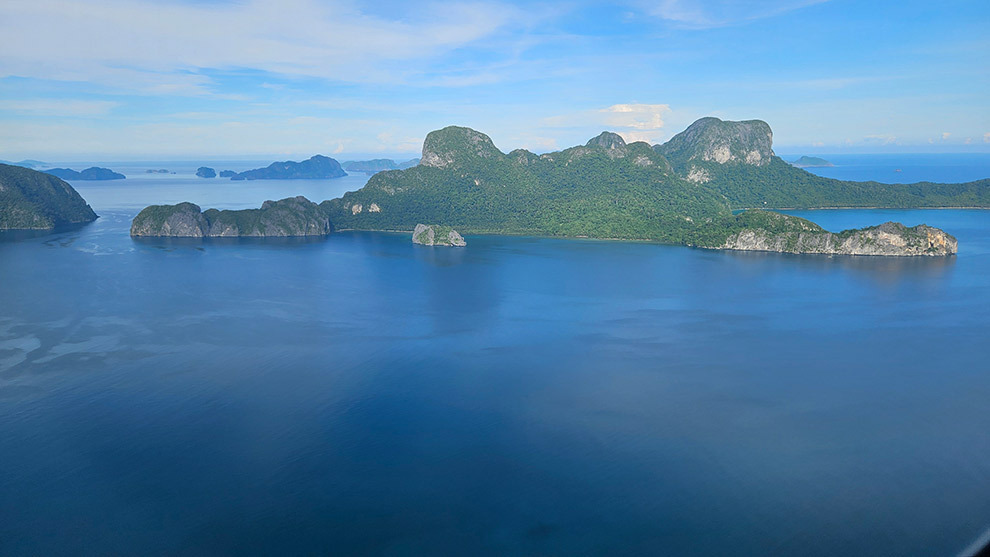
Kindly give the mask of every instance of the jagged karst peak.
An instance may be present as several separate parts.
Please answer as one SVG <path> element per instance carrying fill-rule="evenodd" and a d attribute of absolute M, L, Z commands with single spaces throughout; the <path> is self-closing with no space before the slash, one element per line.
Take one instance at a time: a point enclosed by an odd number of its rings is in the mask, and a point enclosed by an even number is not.
<path fill-rule="evenodd" d="M 467 127 L 449 126 L 442 129 L 433 131 L 428 134 L 424 142 L 420 164 L 424 166 L 443 168 L 460 161 L 476 157 L 489 158 L 505 156 L 495 146 L 490 137 L 485 134 Z"/>
<path fill-rule="evenodd" d="M 601 147 L 607 149 L 620 149 L 626 147 L 626 143 L 620 135 L 616 133 L 607 131 L 603 131 L 601 134 L 589 140 L 585 145 L 589 147 Z"/>
<path fill-rule="evenodd" d="M 664 144 L 655 146 L 656 150 L 665 156 L 681 170 L 685 170 L 691 161 L 712 162 L 720 164 L 737 163 L 759 166 L 768 165 L 774 156 L 772 148 L 772 130 L 766 122 L 759 120 L 737 121 L 726 121 L 713 117 L 705 117 L 696 121 L 684 131 L 676 135 Z"/>

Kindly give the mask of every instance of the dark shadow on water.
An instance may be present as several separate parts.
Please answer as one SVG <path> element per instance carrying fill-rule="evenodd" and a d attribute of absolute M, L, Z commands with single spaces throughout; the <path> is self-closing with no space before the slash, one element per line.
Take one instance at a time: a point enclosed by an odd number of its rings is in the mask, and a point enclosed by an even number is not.
<path fill-rule="evenodd" d="M 194 238 L 130 237 L 134 243 L 150 247 L 168 248 L 183 247 L 190 247 L 194 248 L 220 246 L 298 246 L 323 243 L 329 237 L 313 236 L 307 237 L 274 237 L 264 238 L 244 237 L 222 238 Z"/>
<path fill-rule="evenodd" d="M 59 226 L 52 229 L 40 230 L 0 230 L 0 242 L 14 242 L 26 240 L 50 235 L 74 232 L 81 230 L 96 221 L 91 222 Z"/>
<path fill-rule="evenodd" d="M 846 255 L 793 254 L 769 252 L 757 252 L 725 250 L 723 254 L 745 265 L 758 265 L 777 264 L 793 266 L 802 270 L 819 271 L 843 270 L 855 273 L 871 275 L 879 279 L 901 277 L 936 277 L 944 274 L 953 268 L 957 260 L 956 256 L 929 257 L 925 256 L 868 256 Z"/>

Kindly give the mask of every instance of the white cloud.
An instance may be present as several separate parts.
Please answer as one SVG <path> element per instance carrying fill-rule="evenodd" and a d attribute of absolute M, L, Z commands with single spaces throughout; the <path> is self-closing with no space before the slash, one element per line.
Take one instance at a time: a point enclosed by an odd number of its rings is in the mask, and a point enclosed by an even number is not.
<path fill-rule="evenodd" d="M 663 115 L 671 110 L 668 104 L 617 104 L 598 111 L 605 115 L 604 124 L 621 128 L 632 128 L 636 130 L 658 130 L 664 126 Z"/>
<path fill-rule="evenodd" d="M 22 115 L 38 116 L 83 117 L 103 116 L 109 113 L 118 103 L 110 101 L 59 100 L 37 99 L 29 99 L 27 100 L 0 100 L 0 112 L 9 112 Z"/>
<path fill-rule="evenodd" d="M 884 145 L 889 145 L 894 143 L 898 140 L 895 136 L 883 134 L 872 134 L 864 137 L 864 143 Z"/>
<path fill-rule="evenodd" d="M 542 127 L 551 128 L 583 130 L 589 133 L 602 127 L 618 133 L 628 142 L 639 141 L 654 143 L 658 142 L 665 124 L 664 116 L 671 111 L 668 104 L 652 104 L 632 103 L 630 104 L 616 104 L 601 109 L 581 111 L 544 118 L 541 122 Z"/>
<path fill-rule="evenodd" d="M 986 143 L 990 143 L 990 132 L 983 134 L 983 142 Z"/>
<path fill-rule="evenodd" d="M 951 133 L 949 132 L 943 132 L 941 135 L 941 139 L 944 141 L 948 139 L 951 135 Z"/>
<path fill-rule="evenodd" d="M 822 3 L 829 0 L 750 0 L 743 2 L 735 0 L 661 0 L 646 7 L 647 13 L 661 18 L 683 28 L 694 29 L 703 29 L 748 23 L 748 22 L 774 16 L 805 7 Z"/>
<path fill-rule="evenodd" d="M 149 0 L 107 0 L 100 2 L 74 3 L 57 0 L 7 0 L 0 4 L 0 34 L 3 38 L 3 55 L 0 59 L 0 77 L 12 75 L 45 79 L 92 82 L 162 94 L 203 94 L 209 80 L 201 74 L 201 69 L 252 69 L 280 74 L 368 82 L 400 82 L 411 60 L 424 59 L 494 37 L 508 26 L 525 22 L 520 10 L 492 3 L 432 4 L 417 10 L 412 19 L 400 21 L 363 13 L 351 0 L 298 0 L 203 3 L 156 2 Z M 483 82 L 491 76 L 460 76 L 464 83 Z"/>
<path fill-rule="evenodd" d="M 820 141 L 814 141 L 816 142 L 812 142 L 812 146 L 817 147 L 822 147 L 826 144 L 824 142 Z"/>

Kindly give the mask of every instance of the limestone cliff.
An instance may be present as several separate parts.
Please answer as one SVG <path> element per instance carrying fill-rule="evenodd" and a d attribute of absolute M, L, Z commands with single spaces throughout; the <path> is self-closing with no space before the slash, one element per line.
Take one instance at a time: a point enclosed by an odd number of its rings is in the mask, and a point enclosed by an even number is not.
<path fill-rule="evenodd" d="M 332 229 L 328 215 L 321 207 L 301 196 L 275 201 L 266 201 L 260 209 L 250 209 L 237 211 L 212 209 L 202 212 L 197 205 L 190 203 L 150 206 L 141 211 L 133 220 L 130 235 L 136 237 L 179 237 L 194 238 L 217 237 L 250 237 L 259 238 L 282 237 L 327 236 Z"/>
<path fill-rule="evenodd" d="M 888 222 L 877 226 L 834 233 L 829 232 L 805 219 L 773 213 L 765 213 L 766 225 L 751 223 L 743 229 L 730 235 L 718 248 L 736 250 L 777 252 L 803 254 L 894 256 L 945 256 L 957 253 L 958 245 L 956 238 L 939 229 L 922 224 L 912 227 L 907 227 L 900 223 Z"/>

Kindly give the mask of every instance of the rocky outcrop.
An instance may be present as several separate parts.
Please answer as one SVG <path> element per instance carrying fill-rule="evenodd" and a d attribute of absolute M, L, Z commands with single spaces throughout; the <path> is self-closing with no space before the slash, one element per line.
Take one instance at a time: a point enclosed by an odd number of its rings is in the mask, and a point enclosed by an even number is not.
<path fill-rule="evenodd" d="M 425 139 L 419 164 L 426 167 L 445 168 L 452 165 L 468 163 L 479 158 L 499 158 L 504 155 L 497 149 L 489 136 L 469 128 L 454 126 L 450 126 L 429 133 Z"/>
<path fill-rule="evenodd" d="M 50 230 L 60 227 L 85 223 L 95 220 L 97 216 L 92 209 L 74 188 L 63 180 L 55 176 L 20 166 L 0 164 L 0 230 Z"/>
<path fill-rule="evenodd" d="M 892 256 L 947 256 L 958 252 L 958 242 L 956 238 L 939 229 L 922 224 L 914 227 L 907 227 L 900 223 L 888 222 L 877 226 L 834 233 L 829 232 L 806 220 L 778 214 L 774 219 L 779 219 L 764 226 L 755 225 L 731 234 L 719 248 L 724 249 L 752 251 L 762 251 L 805 254 Z"/>
<path fill-rule="evenodd" d="M 204 212 L 196 205 L 188 202 L 175 205 L 159 205 L 146 207 L 133 219 L 130 235 L 136 237 L 174 237 L 195 238 L 218 237 L 246 237 L 263 238 L 325 236 L 331 233 L 332 227 L 325 209 L 301 196 L 275 201 L 266 201 L 260 209 L 250 209 L 237 211 L 210 209 Z"/>
<path fill-rule="evenodd" d="M 620 135 L 612 132 L 605 131 L 600 134 L 586 143 L 586 147 L 599 147 L 605 150 L 611 158 L 620 158 L 626 156 L 628 149 L 626 143 Z M 644 164 L 640 163 L 641 167 Z"/>
<path fill-rule="evenodd" d="M 413 233 L 412 238 L 413 243 L 428 246 L 453 246 L 457 247 L 466 246 L 466 242 L 459 233 L 450 228 L 436 225 L 431 225 L 417 224 Z"/>
<path fill-rule="evenodd" d="M 203 166 L 205 167 L 199 167 L 196 172 L 196 176 L 203 178 L 215 178 L 217 175 L 216 171 L 212 168 Z"/>
<path fill-rule="evenodd" d="M 677 167 L 686 167 L 690 161 L 705 161 L 719 164 L 738 163 L 757 166 L 769 165 L 775 155 L 772 149 L 772 132 L 768 124 L 760 120 L 740 121 L 725 121 L 712 117 L 706 117 L 696 121 L 684 131 L 671 138 L 667 143 L 655 146 L 655 149 L 669 159 Z"/>

